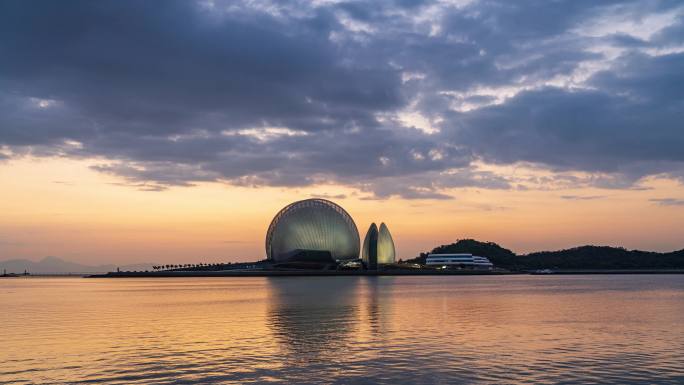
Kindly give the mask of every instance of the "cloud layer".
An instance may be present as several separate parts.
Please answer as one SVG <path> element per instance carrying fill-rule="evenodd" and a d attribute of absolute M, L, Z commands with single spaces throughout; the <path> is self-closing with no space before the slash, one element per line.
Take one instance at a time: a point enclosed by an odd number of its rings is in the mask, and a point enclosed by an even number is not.
<path fill-rule="evenodd" d="M 53 155 L 103 159 L 95 170 L 113 174 L 151 190 L 209 180 L 242 185 L 300 186 L 322 183 L 341 183 L 369 193 L 369 197 L 450 198 L 443 190 L 455 187 L 514 188 L 518 181 L 512 176 L 483 171 L 478 165 L 529 163 L 559 173 L 579 171 L 603 176 L 591 182 L 603 187 L 628 188 L 645 176 L 662 175 L 681 179 L 684 174 L 684 70 L 684 9 L 678 1 L 542 1 L 368 2 L 248 1 L 166 2 L 162 8 L 153 2 L 118 1 L 2 2 L 0 12 L 0 157 Z"/>

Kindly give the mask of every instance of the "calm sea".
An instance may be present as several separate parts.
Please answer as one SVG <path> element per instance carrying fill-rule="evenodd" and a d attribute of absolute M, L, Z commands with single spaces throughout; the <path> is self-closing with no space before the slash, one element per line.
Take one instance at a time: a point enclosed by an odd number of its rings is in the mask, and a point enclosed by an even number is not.
<path fill-rule="evenodd" d="M 234 384 L 257 383 L 420 384 L 497 383 L 684 383 L 684 275 L 604 275 L 584 276 L 320 277 L 149 279 L 94 279 L 56 278 L 0 279 L 0 384 Z"/>

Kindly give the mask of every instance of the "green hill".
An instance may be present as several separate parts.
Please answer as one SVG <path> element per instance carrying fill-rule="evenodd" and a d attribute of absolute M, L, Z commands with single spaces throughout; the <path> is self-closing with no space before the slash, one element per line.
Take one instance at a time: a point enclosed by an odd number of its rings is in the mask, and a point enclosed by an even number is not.
<path fill-rule="evenodd" d="M 463 239 L 451 244 L 438 246 L 429 252 L 421 253 L 419 257 L 405 261 L 412 263 L 425 263 L 425 259 L 429 253 L 469 253 L 489 258 L 495 266 L 515 270 L 552 269 L 684 269 L 684 250 L 663 253 L 635 250 L 628 250 L 620 247 L 598 246 L 589 245 L 564 250 L 535 252 L 523 255 L 517 255 L 510 250 L 492 242 L 483 242 L 471 239 Z"/>
<path fill-rule="evenodd" d="M 547 251 L 531 253 L 520 257 L 521 263 L 528 269 L 552 268 L 559 269 L 673 269 L 684 268 L 684 250 L 662 253 L 634 250 L 627 250 L 623 248 L 603 246 L 583 246 L 559 251 Z"/>

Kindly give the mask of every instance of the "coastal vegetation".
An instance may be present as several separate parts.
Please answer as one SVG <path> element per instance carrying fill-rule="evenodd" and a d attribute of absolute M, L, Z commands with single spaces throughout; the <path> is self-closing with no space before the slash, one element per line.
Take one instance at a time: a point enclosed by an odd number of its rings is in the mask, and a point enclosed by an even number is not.
<path fill-rule="evenodd" d="M 662 253 L 637 250 L 630 250 L 620 247 L 598 246 L 589 245 L 555 251 L 542 251 L 519 255 L 493 242 L 483 242 L 472 239 L 463 239 L 451 244 L 438 246 L 429 252 L 421 253 L 419 257 L 404 262 L 425 264 L 425 259 L 429 253 L 469 253 L 489 258 L 495 266 L 513 270 L 560 269 L 684 269 L 684 249 L 677 251 Z"/>

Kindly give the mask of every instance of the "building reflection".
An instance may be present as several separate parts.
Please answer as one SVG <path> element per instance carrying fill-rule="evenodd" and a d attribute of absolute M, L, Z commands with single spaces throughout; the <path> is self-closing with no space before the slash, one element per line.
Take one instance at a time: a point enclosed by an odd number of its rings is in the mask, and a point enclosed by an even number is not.
<path fill-rule="evenodd" d="M 268 280 L 269 299 L 268 308 L 268 325 L 277 342 L 290 361 L 337 360 L 344 350 L 352 343 L 359 312 L 359 291 L 363 277 L 311 277 L 304 279 L 300 277 L 273 277 Z"/>
<path fill-rule="evenodd" d="M 362 308 L 362 316 L 361 325 L 366 326 L 368 330 L 368 338 L 375 339 L 382 339 L 388 331 L 387 329 L 391 327 L 391 322 L 390 317 L 392 316 L 390 298 L 395 277 L 364 277 L 361 293 Z"/>

